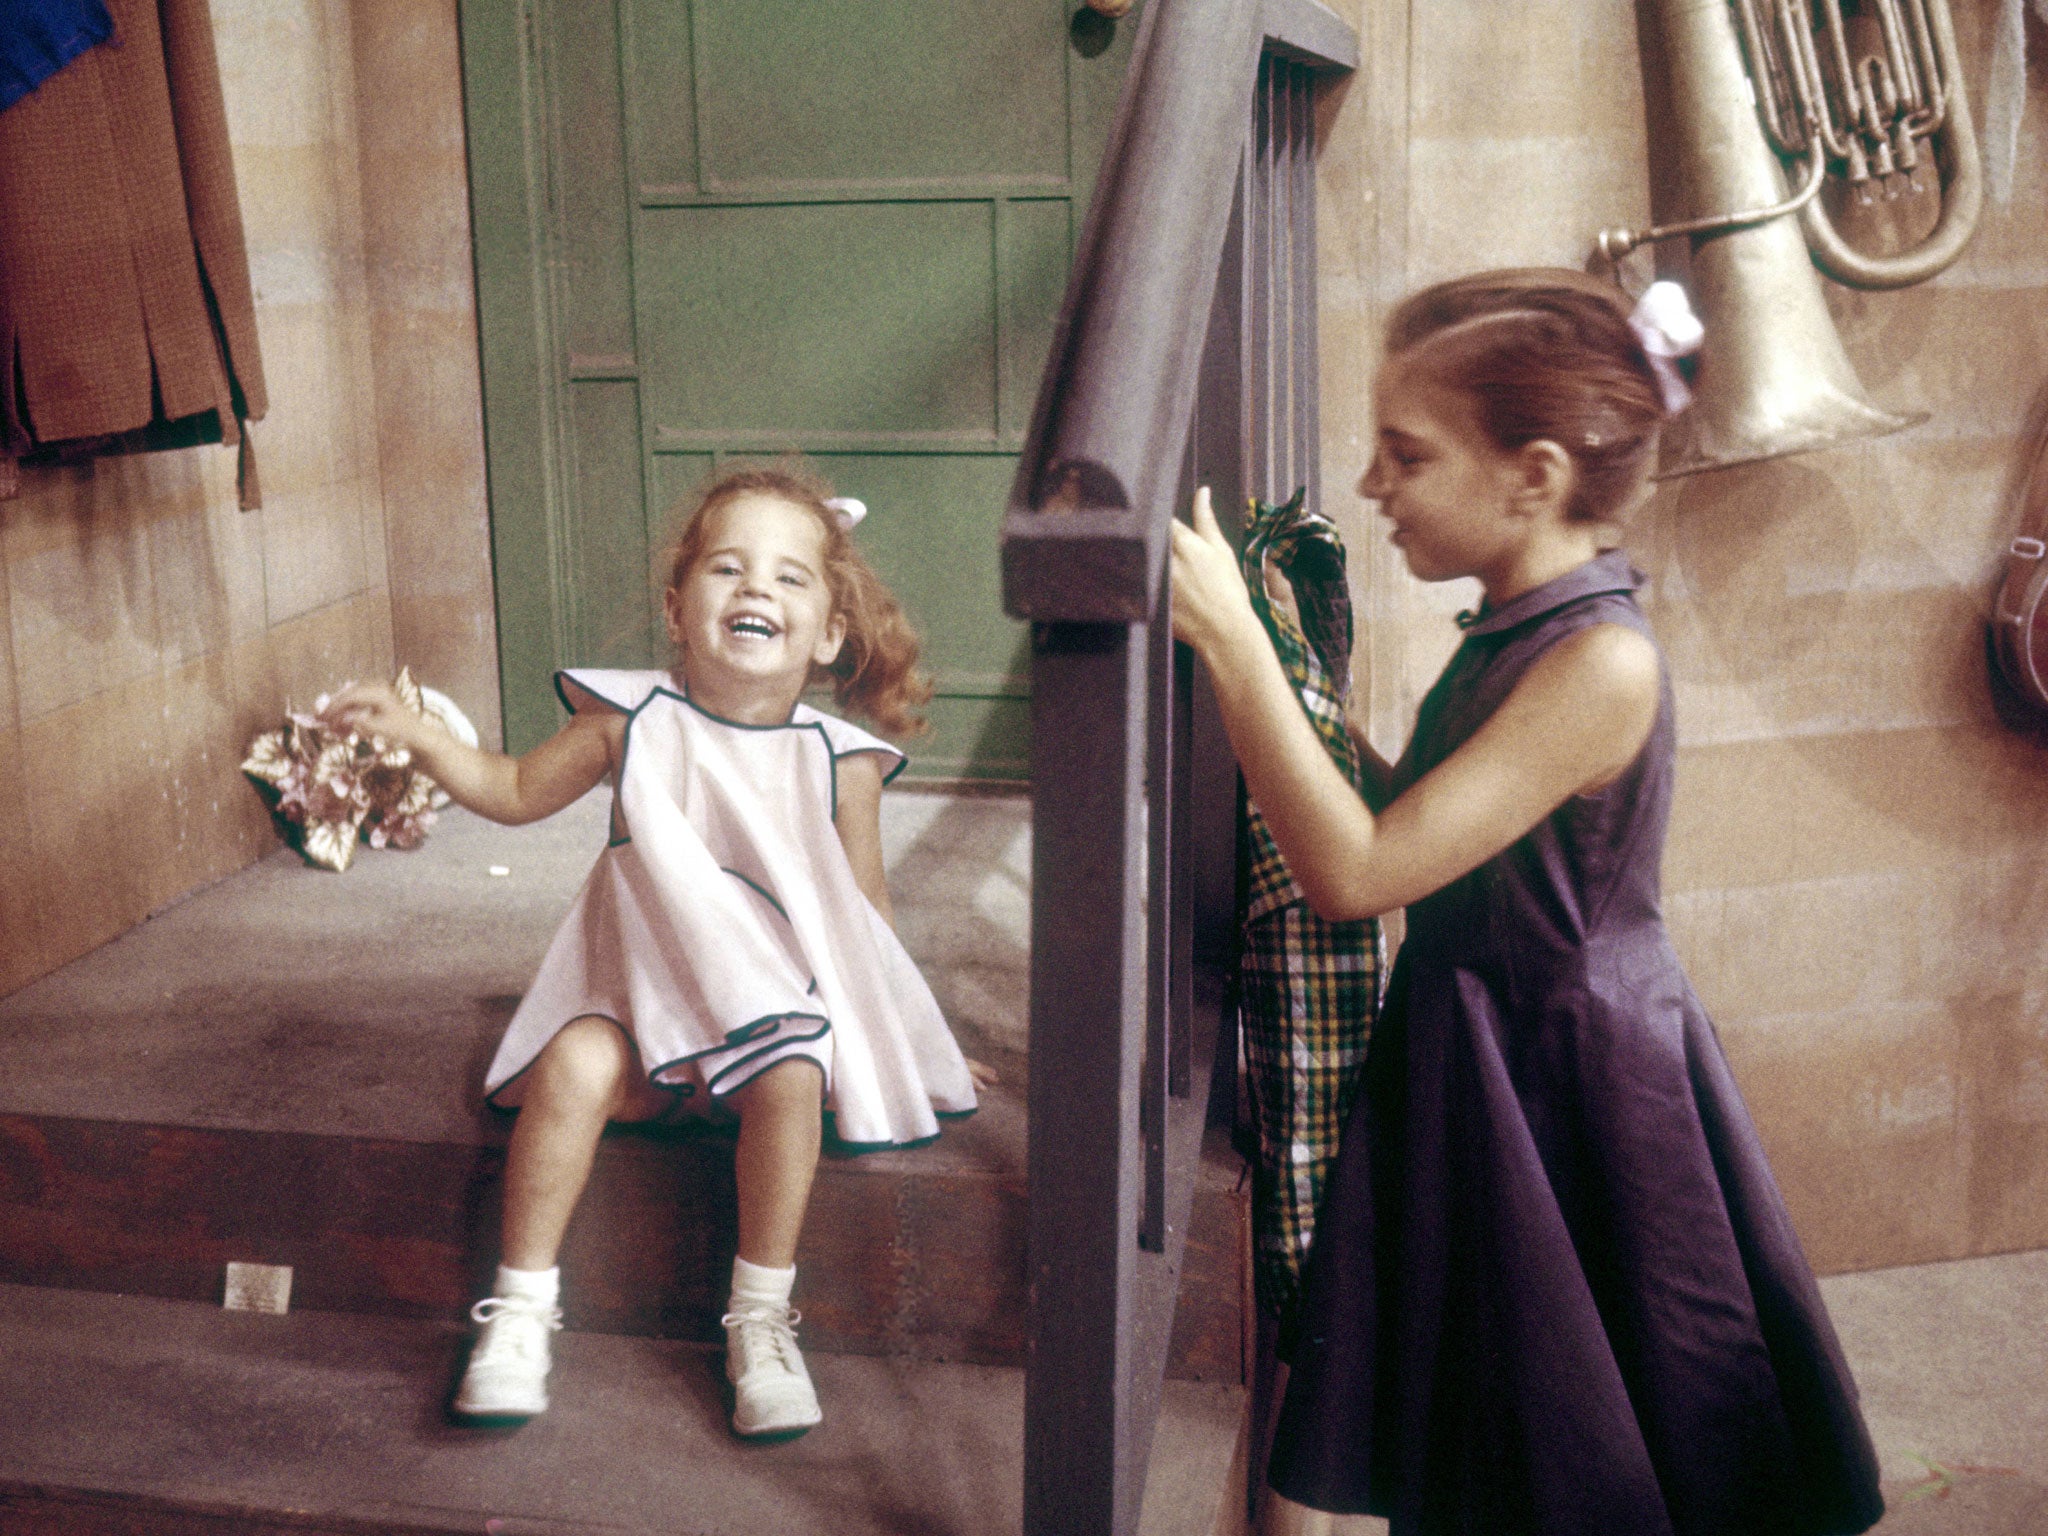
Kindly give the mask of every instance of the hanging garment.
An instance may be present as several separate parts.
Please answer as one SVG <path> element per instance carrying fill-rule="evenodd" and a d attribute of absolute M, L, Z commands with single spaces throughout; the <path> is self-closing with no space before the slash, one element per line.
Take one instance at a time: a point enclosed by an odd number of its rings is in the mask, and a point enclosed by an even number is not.
<path fill-rule="evenodd" d="M 1246 800 L 1241 829 L 1241 867 L 1246 871 L 1238 1006 L 1252 1130 L 1254 1277 L 1258 1303 L 1284 1323 L 1292 1313 L 1325 1185 L 1337 1155 L 1339 1134 L 1357 1090 L 1379 995 L 1382 934 L 1377 920 L 1329 923 L 1310 910 L 1255 805 Z M 1240 559 L 1252 602 L 1318 736 L 1345 777 L 1364 790 L 1359 760 L 1346 723 L 1352 624 L 1342 539 L 1329 519 L 1305 509 L 1303 491 L 1279 507 L 1254 501 Z M 1282 573 L 1292 590 L 1291 603 L 1269 588 L 1268 562 Z"/>
<path fill-rule="evenodd" d="M 220 76 L 207 0 L 112 0 L 113 40 L 88 49 L 0 114 L 0 458 L 61 457 L 215 441 L 243 445 L 242 505 L 255 506 L 259 494 L 241 422 L 262 417 L 267 403 Z"/>
<path fill-rule="evenodd" d="M 102 0 L 0 0 L 0 112 L 14 103 L 83 52 L 110 37 L 113 25 Z"/>

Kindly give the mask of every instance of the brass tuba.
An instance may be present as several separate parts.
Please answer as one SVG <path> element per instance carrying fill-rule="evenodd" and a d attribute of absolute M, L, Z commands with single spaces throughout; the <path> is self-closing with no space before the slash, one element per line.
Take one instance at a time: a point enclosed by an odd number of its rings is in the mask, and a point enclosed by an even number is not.
<path fill-rule="evenodd" d="M 1828 314 L 1814 265 L 1851 287 L 1894 288 L 1925 280 L 1955 261 L 1973 232 L 1982 201 L 1981 164 L 1946 0 L 1848 0 L 1859 8 L 1845 16 L 1843 0 L 1656 0 L 1670 69 L 1670 106 L 1679 131 L 1677 160 L 1695 217 L 1641 231 L 1609 230 L 1599 235 L 1598 251 L 1612 263 L 1644 243 L 1691 236 L 1692 295 L 1708 329 L 1691 409 L 1667 430 L 1663 470 L 1666 477 L 1806 451 L 1914 424 L 1869 403 Z M 1846 178 L 1853 199 L 1923 183 L 1931 163 L 1941 174 L 1942 209 L 1932 232 L 1913 249 L 1890 255 L 1867 255 L 1841 236 L 1819 194 L 1831 170 Z M 1796 190 L 1788 189 L 1787 163 L 1797 169 Z"/>

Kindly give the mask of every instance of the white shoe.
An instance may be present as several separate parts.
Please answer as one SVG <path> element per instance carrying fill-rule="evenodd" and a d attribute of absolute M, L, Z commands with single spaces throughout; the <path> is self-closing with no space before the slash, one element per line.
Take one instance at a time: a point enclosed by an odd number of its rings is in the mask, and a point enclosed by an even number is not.
<path fill-rule="evenodd" d="M 726 1374 L 734 1389 L 733 1433 L 746 1438 L 793 1438 L 821 1422 L 822 1412 L 793 1331 L 800 1315 L 793 1309 L 769 1303 L 741 1304 L 722 1318 L 727 1334 Z"/>
<path fill-rule="evenodd" d="M 561 1328 L 561 1309 L 522 1297 L 490 1297 L 475 1304 L 470 1316 L 482 1326 L 452 1406 L 455 1413 L 464 1417 L 502 1419 L 529 1418 L 547 1410 L 546 1381 L 550 1366 L 550 1334 Z"/>

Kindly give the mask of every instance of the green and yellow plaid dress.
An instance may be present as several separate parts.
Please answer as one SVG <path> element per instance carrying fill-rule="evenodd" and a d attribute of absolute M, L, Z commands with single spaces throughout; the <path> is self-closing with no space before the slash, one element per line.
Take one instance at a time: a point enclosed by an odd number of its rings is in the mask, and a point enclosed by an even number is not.
<path fill-rule="evenodd" d="M 1309 908 L 1255 806 L 1246 799 L 1240 832 L 1241 866 L 1245 876 L 1239 1006 L 1252 1134 L 1254 1275 L 1258 1303 L 1284 1321 L 1291 1317 L 1324 1188 L 1336 1157 L 1339 1134 L 1357 1090 L 1381 990 L 1382 940 L 1379 920 L 1327 923 Z M 1357 753 L 1346 726 L 1352 623 L 1342 539 L 1329 519 L 1305 509 L 1302 491 L 1278 508 L 1254 500 L 1240 559 L 1252 601 L 1325 749 L 1354 785 L 1364 786 Z M 1265 574 L 1269 560 L 1286 576 L 1294 595 L 1294 613 L 1269 595 Z"/>

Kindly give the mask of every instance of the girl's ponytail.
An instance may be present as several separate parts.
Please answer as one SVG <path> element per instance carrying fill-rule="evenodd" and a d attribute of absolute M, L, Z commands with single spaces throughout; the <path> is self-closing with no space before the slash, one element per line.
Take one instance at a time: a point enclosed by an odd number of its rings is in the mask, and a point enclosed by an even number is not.
<path fill-rule="evenodd" d="M 846 623 L 846 638 L 839 655 L 827 670 L 832 674 L 835 700 L 844 708 L 864 716 L 891 736 L 915 736 L 929 730 L 920 710 L 932 697 L 933 685 L 918 665 L 921 642 L 900 604 L 853 545 L 851 539 L 841 532 L 846 554 L 832 563 L 835 600 Z"/>

